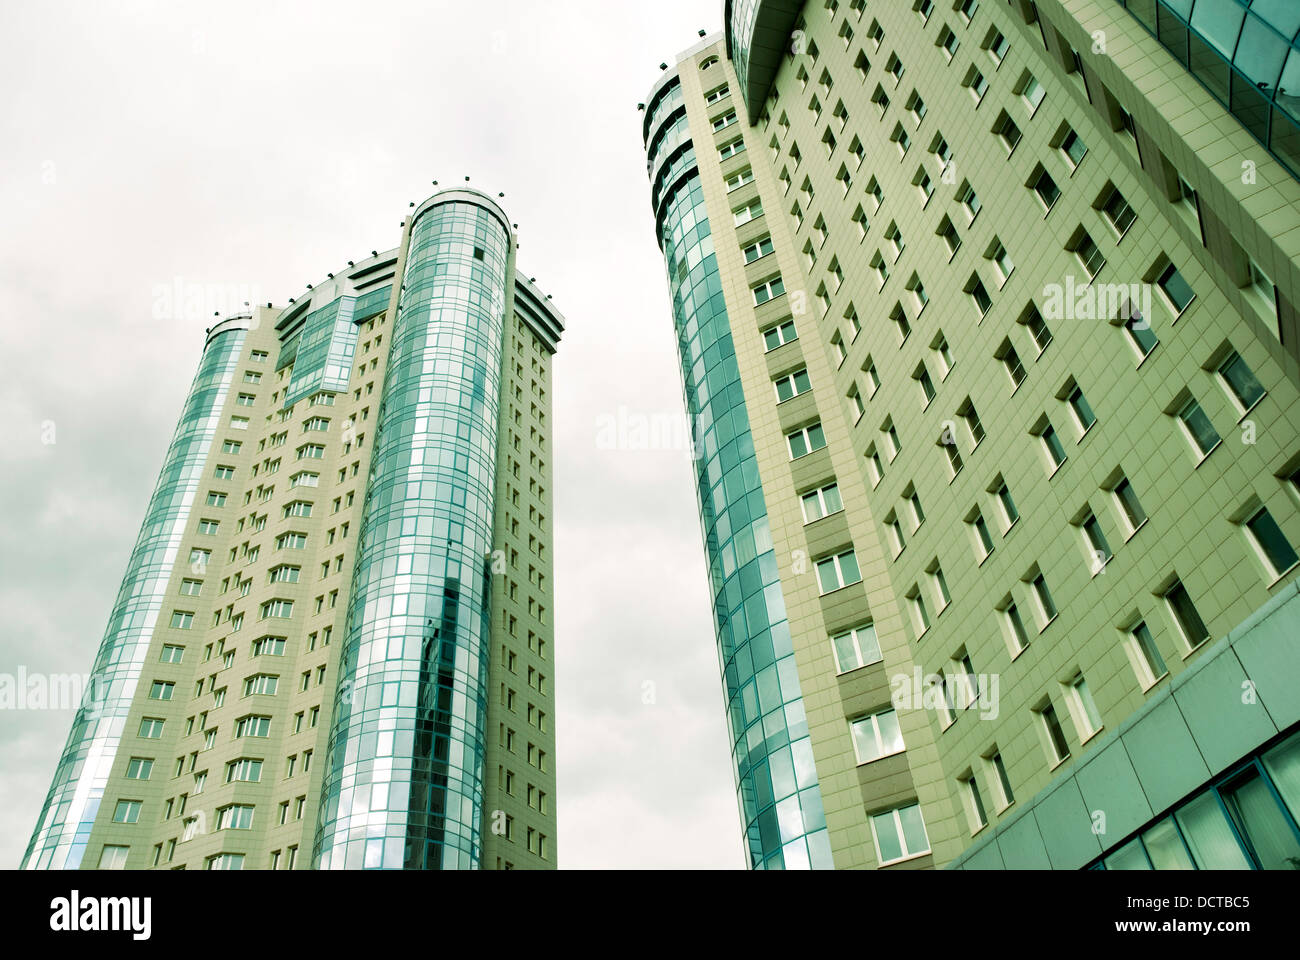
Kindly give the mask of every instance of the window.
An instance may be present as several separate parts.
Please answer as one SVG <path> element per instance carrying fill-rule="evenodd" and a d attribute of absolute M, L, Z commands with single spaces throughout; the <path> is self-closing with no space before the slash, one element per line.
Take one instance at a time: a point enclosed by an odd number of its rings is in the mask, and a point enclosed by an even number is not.
<path fill-rule="evenodd" d="M 1146 522 L 1147 516 L 1140 503 L 1132 485 L 1127 478 L 1121 477 L 1112 490 L 1112 494 L 1116 502 L 1118 509 L 1130 536 L 1134 533 Z"/>
<path fill-rule="evenodd" d="M 278 676 L 260 674 L 245 679 L 244 696 L 257 695 L 275 695 L 278 685 Z"/>
<path fill-rule="evenodd" d="M 819 422 L 810 426 L 788 435 L 787 438 L 791 459 L 796 459 L 826 447 L 825 435 Z"/>
<path fill-rule="evenodd" d="M 1096 417 L 1078 385 L 1074 384 L 1064 399 L 1072 412 L 1082 434 L 1086 434 L 1096 422 Z"/>
<path fill-rule="evenodd" d="M 260 782 L 262 767 L 262 761 L 257 759 L 241 758 L 227 764 L 226 777 L 226 782 Z"/>
<path fill-rule="evenodd" d="M 972 301 L 977 311 L 978 317 L 982 320 L 992 308 L 992 300 L 978 274 L 973 273 L 965 286 L 965 291 Z"/>
<path fill-rule="evenodd" d="M 158 681 L 156 680 L 152 682 L 149 698 L 153 700 L 167 701 L 173 699 L 174 689 L 174 683 L 165 681 Z"/>
<path fill-rule="evenodd" d="M 1015 149 L 1022 138 L 1022 132 L 1008 114 L 1003 110 L 991 131 L 1003 142 L 1009 156 Z"/>
<path fill-rule="evenodd" d="M 1052 766 L 1056 766 L 1069 757 L 1070 753 L 1066 739 L 1055 710 L 1049 701 L 1039 708 L 1037 712 L 1046 735 L 1050 761 Z"/>
<path fill-rule="evenodd" d="M 1203 459 L 1220 444 L 1221 439 L 1205 412 L 1194 398 L 1189 398 L 1178 411 L 1177 418 L 1184 434 L 1199 459 Z"/>
<path fill-rule="evenodd" d="M 173 611 L 170 622 L 171 628 L 176 629 L 187 630 L 192 628 L 194 615 L 191 611 Z"/>
<path fill-rule="evenodd" d="M 1128 302 L 1121 307 L 1121 317 L 1126 335 L 1137 355 L 1139 361 L 1144 360 L 1159 343 L 1158 338 L 1147 320 L 1138 309 Z"/>
<path fill-rule="evenodd" d="M 1247 364 L 1236 351 L 1232 350 L 1218 367 L 1217 372 L 1239 408 L 1243 413 L 1250 410 L 1266 393 Z"/>
<path fill-rule="evenodd" d="M 1175 316 L 1180 315 L 1190 304 L 1195 297 L 1195 293 L 1173 264 L 1169 263 L 1160 275 L 1157 284 L 1168 304 Z"/>
<path fill-rule="evenodd" d="M 233 480 L 235 471 L 234 467 L 225 465 L 218 465 L 215 469 L 214 475 L 216 480 Z M 220 506 L 221 504 L 210 504 Z"/>
<path fill-rule="evenodd" d="M 746 149 L 745 143 L 743 138 L 737 138 L 719 147 L 719 155 L 721 160 L 725 160 L 738 154 Z"/>
<path fill-rule="evenodd" d="M 1245 526 L 1248 538 L 1256 550 L 1272 579 L 1277 579 L 1297 564 L 1300 560 L 1288 539 L 1267 509 L 1261 508 L 1246 521 Z"/>
<path fill-rule="evenodd" d="M 297 448 L 296 454 L 298 459 L 323 459 L 325 454 L 325 447 L 318 444 L 307 444 Z"/>
<path fill-rule="evenodd" d="M 986 434 L 972 401 L 968 396 L 958 413 L 965 423 L 972 442 L 972 450 L 982 442 Z"/>
<path fill-rule="evenodd" d="M 250 805 L 231 805 L 217 810 L 218 818 L 217 830 L 228 829 L 248 830 L 252 828 L 254 807 Z"/>
<path fill-rule="evenodd" d="M 142 802 L 137 800 L 119 800 L 115 807 L 112 819 L 113 823 L 138 823 Z"/>
<path fill-rule="evenodd" d="M 126 768 L 125 776 L 127 779 L 142 780 L 149 780 L 153 769 L 154 761 L 152 758 L 145 758 L 131 757 Z"/>
<path fill-rule="evenodd" d="M 971 526 L 976 546 L 978 560 L 982 562 L 995 548 L 986 522 L 977 509 L 968 518 L 967 523 Z"/>
<path fill-rule="evenodd" d="M 911 613 L 914 627 L 917 637 L 921 636 L 929 630 L 931 623 L 924 597 L 921 593 L 918 586 L 914 585 L 906 596 Z"/>
<path fill-rule="evenodd" d="M 802 495 L 801 502 L 805 523 L 811 523 L 842 510 L 843 506 L 837 484 L 832 483 L 819 489 L 811 491 Z"/>
<path fill-rule="evenodd" d="M 1140 622 L 1129 631 L 1130 642 L 1134 665 L 1143 689 L 1147 689 L 1168 673 L 1167 666 L 1145 622 Z"/>
<path fill-rule="evenodd" d="M 260 619 L 275 618 L 289 619 L 292 615 L 293 609 L 293 601 L 278 599 L 262 603 L 260 610 Z"/>
<path fill-rule="evenodd" d="M 280 582 L 293 583 L 299 582 L 301 568 L 297 566 L 283 565 L 278 565 L 270 570 L 268 576 L 268 583 L 275 583 Z"/>
<path fill-rule="evenodd" d="M 1011 644 L 1013 657 L 1028 647 L 1029 639 L 1025 625 L 1015 602 L 1008 597 L 1004 601 L 1000 611 L 1006 627 Z"/>
<path fill-rule="evenodd" d="M 1001 794 L 1000 803 L 1000 809 L 1004 809 L 1014 803 L 1014 795 L 1002 756 L 999 751 L 995 750 L 985 758 L 995 775 L 996 784 Z"/>
<path fill-rule="evenodd" d="M 138 737 L 144 739 L 156 739 L 162 737 L 164 725 L 164 720 L 157 718 L 143 718 L 138 733 Z"/>
<path fill-rule="evenodd" d="M 1048 468 L 1049 476 L 1053 474 L 1067 459 L 1065 451 L 1057 434 L 1050 422 L 1043 418 L 1040 426 L 1034 431 L 1041 441 L 1048 460 Z"/>
<path fill-rule="evenodd" d="M 1098 520 L 1090 510 L 1079 525 L 1084 539 L 1085 550 L 1089 558 L 1091 572 L 1095 577 L 1114 556 Z"/>
<path fill-rule="evenodd" d="M 783 377 L 775 381 L 775 387 L 779 403 L 811 391 L 809 376 L 805 368 Z"/>
<path fill-rule="evenodd" d="M 912 804 L 871 816 L 871 827 L 880 866 L 929 853 L 930 849 L 919 805 Z"/>
<path fill-rule="evenodd" d="M 995 358 L 1001 363 L 1012 384 L 1012 392 L 1014 393 L 1024 381 L 1027 375 L 1016 351 L 1008 339 L 1004 339 L 995 354 Z"/>
<path fill-rule="evenodd" d="M 849 722 L 856 756 L 858 764 L 868 763 L 884 757 L 902 752 L 905 748 L 896 712 L 891 708 L 875 714 L 859 717 Z"/>
<path fill-rule="evenodd" d="M 936 558 L 927 569 L 927 574 L 930 579 L 933 590 L 937 600 L 937 610 L 941 613 L 950 605 L 952 601 L 946 578 Z"/>
<path fill-rule="evenodd" d="M 1067 128 L 1059 144 L 1059 148 L 1065 157 L 1072 170 L 1077 169 L 1088 149 L 1075 130 Z"/>
<path fill-rule="evenodd" d="M 766 236 L 744 248 L 743 252 L 746 263 L 751 263 L 773 252 L 773 242 L 770 236 Z"/>
<path fill-rule="evenodd" d="M 761 305 L 784 294 L 785 290 L 782 278 L 778 277 L 752 288 L 755 305 Z"/>
<path fill-rule="evenodd" d="M 106 870 L 122 870 L 126 869 L 129 846 L 119 845 L 106 845 L 102 847 L 97 869 Z"/>
<path fill-rule="evenodd" d="M 1058 613 L 1042 572 L 1035 575 L 1030 582 L 1031 589 L 1041 618 L 1041 629 L 1045 629 L 1056 617 Z"/>
<path fill-rule="evenodd" d="M 972 834 L 979 832 L 988 822 L 987 816 L 976 778 L 973 773 L 969 773 L 960 779 L 964 789 L 968 819 Z"/>
<path fill-rule="evenodd" d="M 754 181 L 754 176 L 751 169 L 747 168 L 726 179 L 728 192 L 731 192 Z"/>
<path fill-rule="evenodd" d="M 883 660 L 874 624 L 868 624 L 832 637 L 832 645 L 835 652 L 838 672 L 843 673 Z"/>
<path fill-rule="evenodd" d="M 793 320 L 788 320 L 779 325 L 767 329 L 764 333 L 765 348 L 769 351 L 797 339 L 796 327 Z"/>
<path fill-rule="evenodd" d="M 735 226 L 739 226 L 752 221 L 763 215 L 762 201 L 756 200 L 746 206 L 734 211 L 734 216 Z"/>
<path fill-rule="evenodd" d="M 981 103 L 989 87 L 988 81 L 976 67 L 971 66 L 964 79 L 963 84 L 970 92 L 977 106 Z"/>
<path fill-rule="evenodd" d="M 1100 208 L 1116 233 L 1121 239 L 1136 220 L 1136 214 L 1119 190 L 1112 185 L 1103 193 Z"/>
<path fill-rule="evenodd" d="M 243 870 L 245 854 L 223 853 L 207 858 L 206 863 L 206 870 Z"/>
<path fill-rule="evenodd" d="M 817 562 L 816 566 L 821 592 L 824 595 L 845 586 L 860 582 L 861 576 L 854 551 L 850 550 L 835 556 L 829 557 Z"/>
<path fill-rule="evenodd" d="M 1102 721 L 1085 679 L 1081 673 L 1077 673 L 1067 684 L 1067 692 L 1071 710 L 1080 741 L 1085 741 L 1103 727 Z"/>
<path fill-rule="evenodd" d="M 1032 74 L 1027 73 L 1019 85 L 1018 93 L 1024 101 L 1029 113 L 1032 117 L 1045 98 L 1045 90 Z"/>
<path fill-rule="evenodd" d="M 898 520 L 896 514 L 891 511 L 885 518 L 884 523 L 889 532 L 894 556 L 897 557 L 905 549 L 906 543 L 901 524 Z"/>
<path fill-rule="evenodd" d="M 958 201 L 967 211 L 969 222 L 973 222 L 978 213 L 982 208 L 982 204 L 972 186 L 968 182 L 962 187 L 958 189 L 957 196 Z"/>
<path fill-rule="evenodd" d="M 250 737 L 269 737 L 271 717 L 251 715 L 237 720 L 235 738 Z"/>
<path fill-rule="evenodd" d="M 1079 228 L 1067 248 L 1073 252 L 1090 279 L 1095 279 L 1107 261 L 1095 243 L 1085 230 Z"/>
<path fill-rule="evenodd" d="M 1015 268 L 1015 265 L 1001 241 L 995 238 L 988 252 L 987 257 L 993 264 L 999 280 L 999 286 L 1005 285 Z"/>
<path fill-rule="evenodd" d="M 1028 183 L 1029 187 L 1036 194 L 1046 211 L 1050 211 L 1060 197 L 1061 191 L 1051 176 L 1039 165 Z"/>

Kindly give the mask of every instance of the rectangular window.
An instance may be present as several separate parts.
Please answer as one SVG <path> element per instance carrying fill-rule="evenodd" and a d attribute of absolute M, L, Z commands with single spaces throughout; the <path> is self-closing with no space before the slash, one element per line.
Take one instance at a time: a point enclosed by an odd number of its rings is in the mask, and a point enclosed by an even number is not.
<path fill-rule="evenodd" d="M 1037 711 L 1046 733 L 1049 747 L 1049 758 L 1054 767 L 1069 757 L 1070 753 L 1066 739 L 1053 705 L 1049 702 Z"/>
<path fill-rule="evenodd" d="M 1140 622 L 1129 631 L 1138 671 L 1139 680 L 1145 690 L 1168 673 L 1167 666 L 1145 622 Z"/>
<path fill-rule="evenodd" d="M 845 586 L 860 582 L 861 577 L 855 553 L 851 550 L 835 556 L 829 557 L 817 562 L 816 566 L 821 593 L 824 595 Z"/>
<path fill-rule="evenodd" d="M 1266 393 L 1250 368 L 1238 353 L 1234 349 L 1219 366 L 1217 372 L 1239 408 L 1243 413 L 1250 410 Z"/>
<path fill-rule="evenodd" d="M 811 523 L 827 516 L 841 511 L 843 506 L 837 484 L 833 483 L 819 489 L 808 492 L 801 497 L 801 502 L 805 523 Z"/>
<path fill-rule="evenodd" d="M 868 624 L 832 637 L 832 645 L 835 652 L 838 672 L 843 673 L 883 660 L 874 624 Z"/>
<path fill-rule="evenodd" d="M 1146 522 L 1147 516 L 1131 484 L 1127 478 L 1122 478 L 1112 491 L 1121 515 L 1125 522 L 1130 535 L 1135 532 Z"/>
<path fill-rule="evenodd" d="M 1089 689 L 1085 678 L 1081 674 L 1077 674 L 1067 683 L 1071 710 L 1081 743 L 1099 731 L 1103 726 L 1101 718 Z"/>
<path fill-rule="evenodd" d="M 850 721 L 851 732 L 858 764 L 868 763 L 884 757 L 902 752 L 905 748 L 896 712 L 892 708 L 875 714 L 860 717 Z"/>
<path fill-rule="evenodd" d="M 1208 455 L 1222 441 L 1208 417 L 1195 399 L 1189 399 L 1178 412 L 1177 417 L 1184 434 L 1201 460 Z"/>
<path fill-rule="evenodd" d="M 1266 566 L 1267 570 L 1275 580 L 1296 565 L 1300 560 L 1288 539 L 1267 509 L 1261 507 L 1245 524 L 1248 537 Z"/>
<path fill-rule="evenodd" d="M 810 453 L 824 448 L 826 444 L 824 433 L 819 422 L 808 427 L 788 435 L 787 440 L 791 459 L 797 459 Z"/>
<path fill-rule="evenodd" d="M 167 701 L 173 699 L 174 689 L 174 683 L 170 682 L 154 680 L 150 690 L 149 698 L 153 700 Z"/>
<path fill-rule="evenodd" d="M 774 381 L 778 402 L 783 402 L 805 393 L 811 390 L 810 378 L 806 369 L 802 369 Z"/>
<path fill-rule="evenodd" d="M 912 804 L 871 816 L 871 828 L 880 866 L 929 853 L 930 848 L 919 805 Z"/>

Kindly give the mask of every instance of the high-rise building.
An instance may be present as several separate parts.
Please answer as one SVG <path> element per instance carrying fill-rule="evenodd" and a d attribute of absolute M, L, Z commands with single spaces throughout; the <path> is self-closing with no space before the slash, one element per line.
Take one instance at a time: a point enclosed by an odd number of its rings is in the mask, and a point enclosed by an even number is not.
<path fill-rule="evenodd" d="M 707 38 L 665 67 L 641 108 L 655 229 L 665 257 L 688 412 L 695 422 L 699 495 L 741 817 L 752 867 L 975 868 L 1285 867 L 1300 861 L 1300 364 L 1300 7 L 1282 3 L 1067 0 L 726 0 L 723 34 Z"/>
<path fill-rule="evenodd" d="M 126 572 L 82 703 L 24 860 L 26 868 L 304 869 L 309 868 L 551 868 L 556 862 L 552 539 L 551 364 L 564 324 L 548 297 L 516 269 L 515 231 L 496 201 L 474 190 L 442 190 L 409 213 L 398 248 L 346 264 L 282 308 L 260 307 L 213 325 Z"/>

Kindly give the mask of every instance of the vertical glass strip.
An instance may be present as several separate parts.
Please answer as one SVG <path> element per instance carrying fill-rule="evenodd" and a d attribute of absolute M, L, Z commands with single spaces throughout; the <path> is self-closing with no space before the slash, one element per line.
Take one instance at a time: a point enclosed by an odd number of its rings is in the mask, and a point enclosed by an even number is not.
<path fill-rule="evenodd" d="M 194 500 L 246 336 L 246 330 L 230 328 L 215 335 L 208 344 L 192 384 L 126 570 L 88 684 L 22 865 L 29 869 L 79 868 L 116 754 Z"/>
<path fill-rule="evenodd" d="M 673 188 L 665 203 L 662 234 L 688 414 L 694 427 L 697 492 L 711 582 L 720 665 L 723 677 L 735 775 L 749 862 L 753 868 L 832 868 L 833 862 L 779 575 L 719 270 L 700 178 L 696 171 Z"/>
<path fill-rule="evenodd" d="M 396 316 L 355 567 L 314 852 L 317 868 L 451 869 L 480 867 L 490 619 L 488 558 L 493 530 L 500 375 L 510 242 L 506 229 L 486 207 L 448 200 L 426 209 L 413 225 Z"/>

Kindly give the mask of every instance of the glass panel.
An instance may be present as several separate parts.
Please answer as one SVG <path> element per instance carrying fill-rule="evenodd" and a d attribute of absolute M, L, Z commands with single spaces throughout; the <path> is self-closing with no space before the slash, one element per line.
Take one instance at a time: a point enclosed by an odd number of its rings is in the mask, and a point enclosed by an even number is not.
<path fill-rule="evenodd" d="M 1154 870 L 1191 870 L 1195 868 L 1172 818 L 1167 818 L 1148 829 L 1141 835 Z"/>
<path fill-rule="evenodd" d="M 1105 867 L 1109 870 L 1148 870 L 1152 869 L 1139 838 L 1135 838 L 1105 858 Z"/>
<path fill-rule="evenodd" d="M 1198 869 L 1251 869 L 1251 864 L 1235 838 L 1228 821 L 1219 805 L 1217 795 L 1211 790 L 1192 801 L 1177 812 L 1176 819 L 1189 846 L 1195 864 Z"/>
<path fill-rule="evenodd" d="M 1238 829 L 1251 847 L 1261 867 L 1266 870 L 1283 869 L 1300 869 L 1300 842 L 1286 814 L 1280 806 L 1256 767 L 1252 767 L 1222 791 L 1225 803 Z"/>
<path fill-rule="evenodd" d="M 904 836 L 908 852 L 914 854 L 928 850 L 929 846 L 922 819 L 919 804 L 902 808 L 898 812 L 902 823 Z"/>
<path fill-rule="evenodd" d="M 880 862 L 887 862 L 900 858 L 903 854 L 894 822 L 893 811 L 874 816 L 872 820 L 877 843 L 877 854 Z"/>
<path fill-rule="evenodd" d="M 1262 757 L 1262 762 L 1275 787 L 1295 819 L 1300 822 L 1300 734 L 1296 734 L 1271 750 Z"/>

